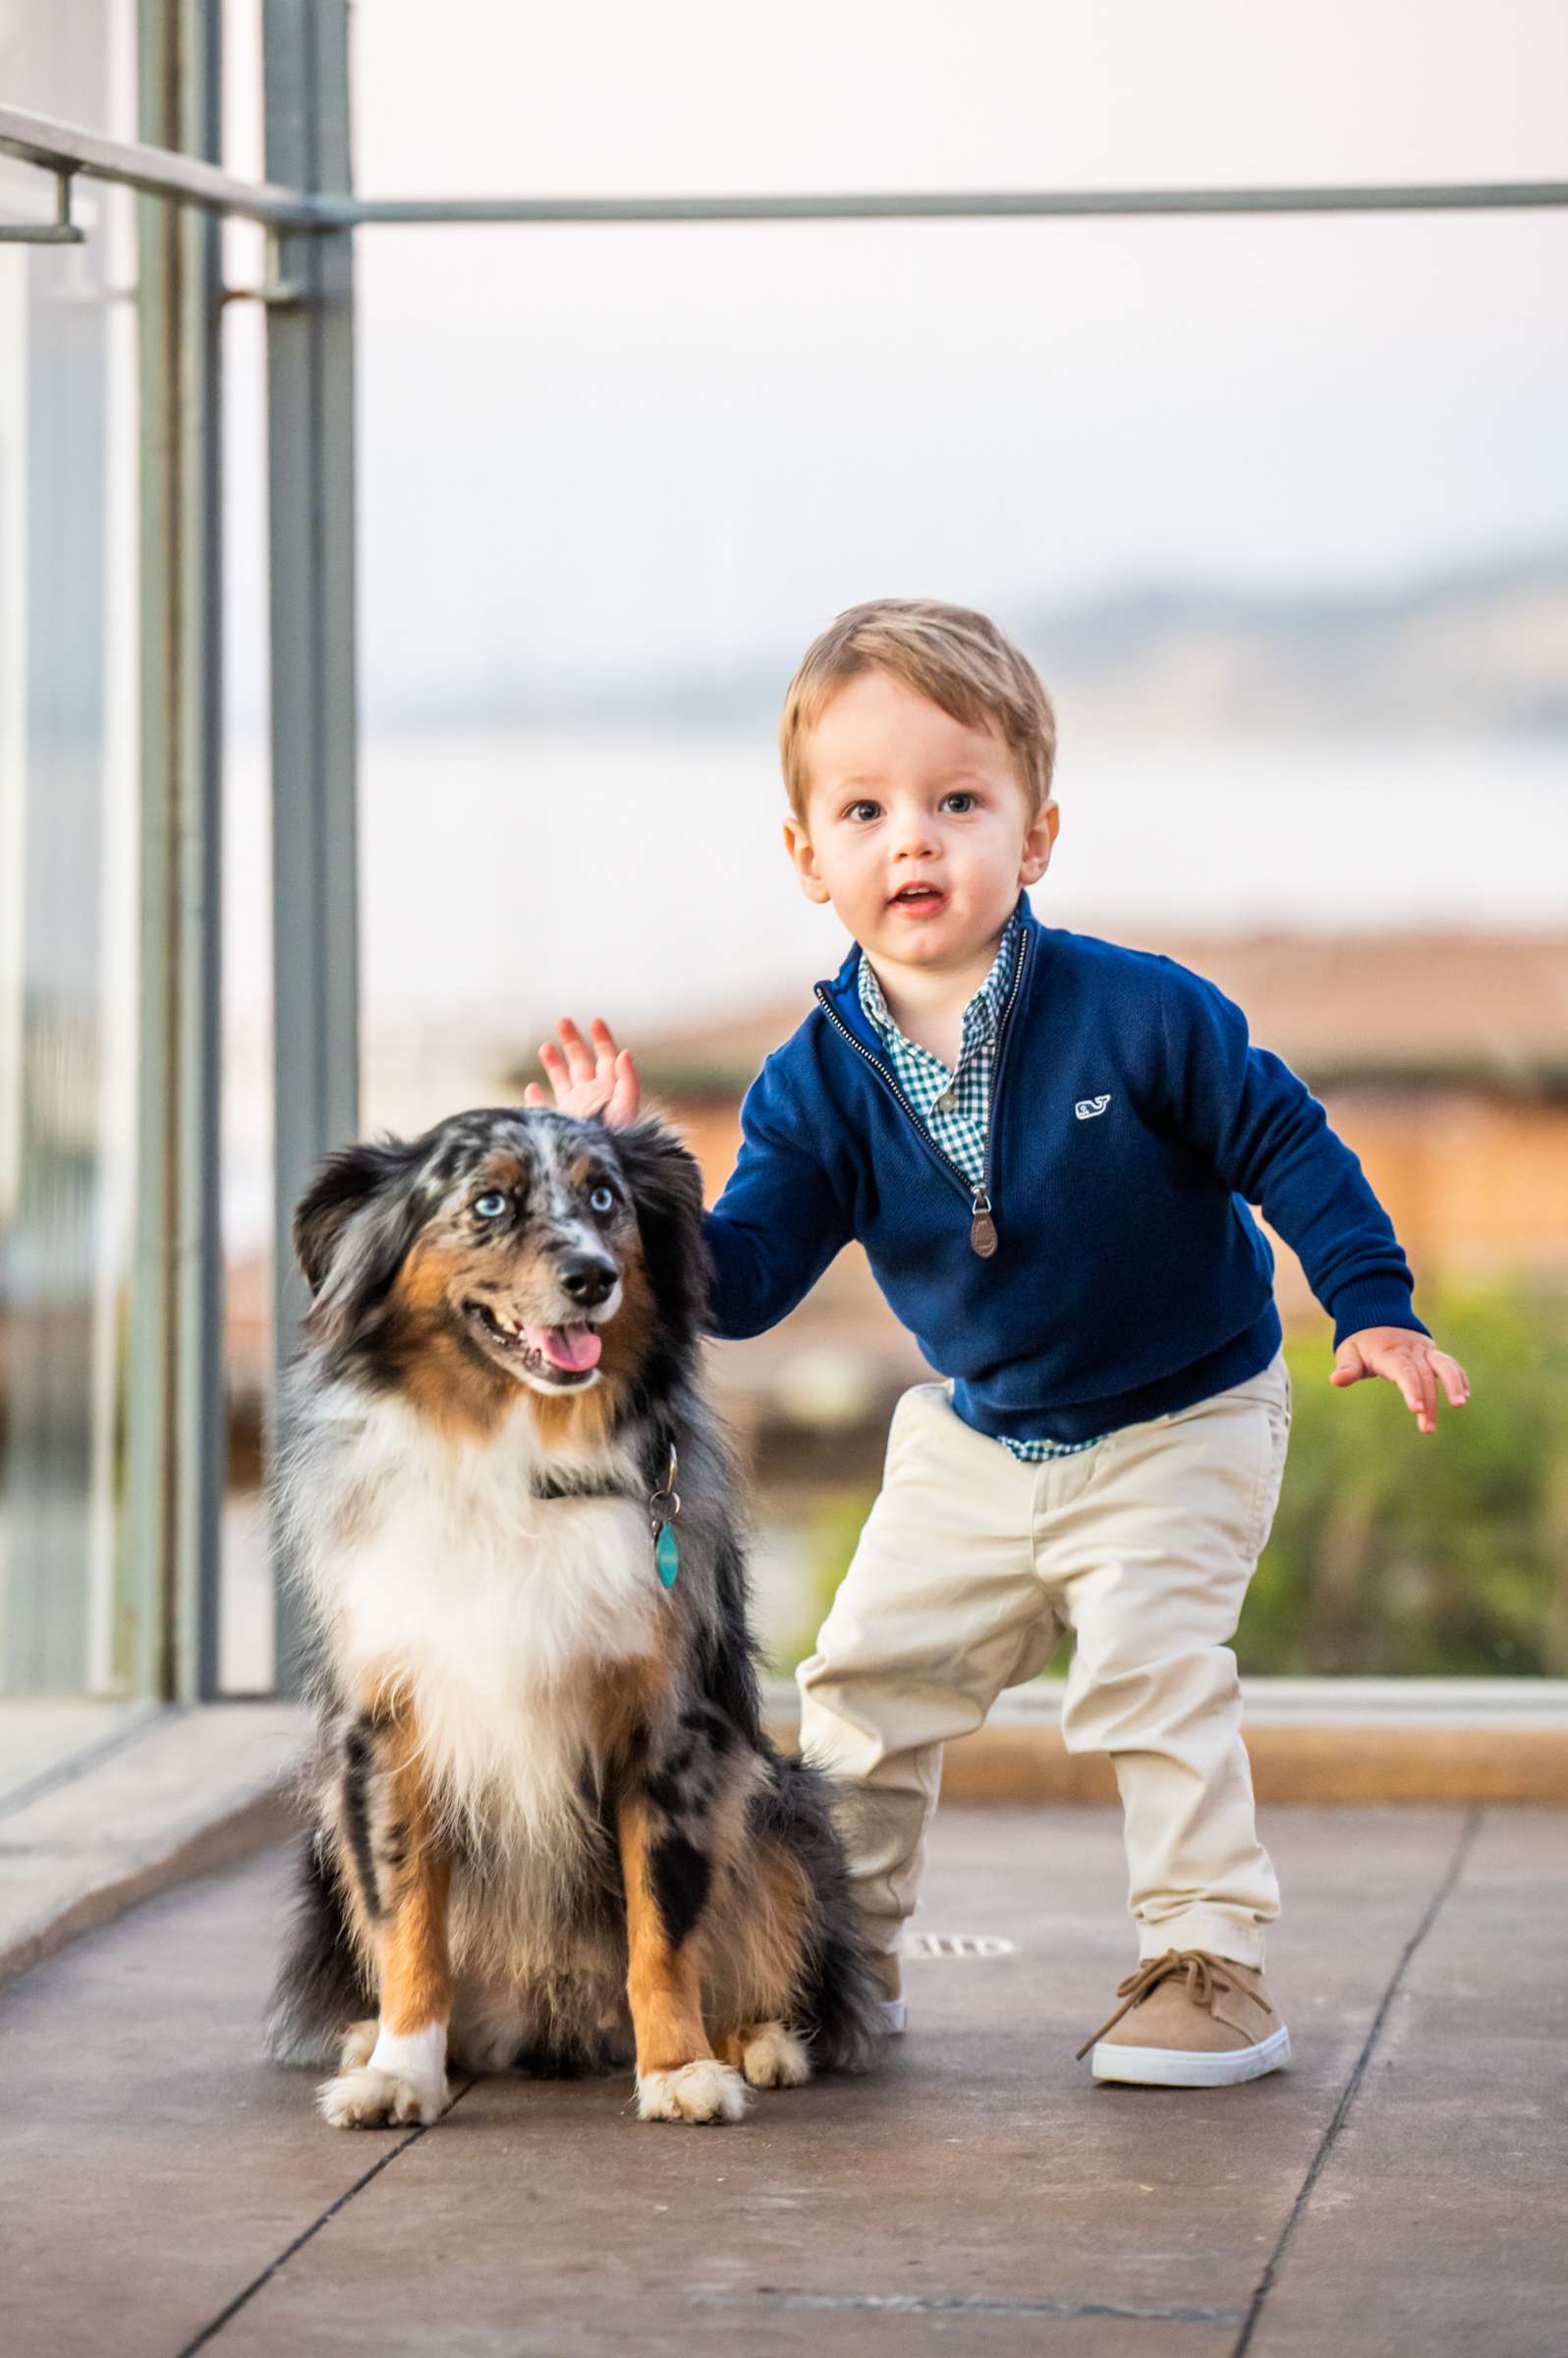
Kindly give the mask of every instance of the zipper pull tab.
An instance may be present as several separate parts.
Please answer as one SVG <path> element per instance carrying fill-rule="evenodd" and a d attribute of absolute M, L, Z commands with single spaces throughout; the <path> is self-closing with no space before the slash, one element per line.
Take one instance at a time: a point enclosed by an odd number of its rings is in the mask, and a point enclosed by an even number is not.
<path fill-rule="evenodd" d="M 971 1242 L 974 1252 L 987 1259 L 997 1250 L 997 1234 L 988 1196 L 982 1186 L 974 1190 L 975 1201 L 972 1213 Z"/>

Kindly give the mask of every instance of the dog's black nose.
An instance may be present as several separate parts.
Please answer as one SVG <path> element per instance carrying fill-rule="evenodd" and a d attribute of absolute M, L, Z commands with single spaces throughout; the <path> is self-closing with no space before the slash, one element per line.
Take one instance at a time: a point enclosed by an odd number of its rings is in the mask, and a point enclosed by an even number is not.
<path fill-rule="evenodd" d="M 594 1308 L 608 1297 L 617 1281 L 618 1272 L 613 1264 L 596 1255 L 580 1254 L 563 1259 L 557 1270 L 560 1283 L 573 1299 L 587 1308 Z"/>

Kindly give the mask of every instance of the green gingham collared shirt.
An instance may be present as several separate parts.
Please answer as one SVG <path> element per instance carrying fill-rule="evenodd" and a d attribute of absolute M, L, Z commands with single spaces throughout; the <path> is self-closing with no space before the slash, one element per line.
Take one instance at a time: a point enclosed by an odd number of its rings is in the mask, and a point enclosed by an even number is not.
<path fill-rule="evenodd" d="M 1016 913 L 1004 933 L 988 976 L 963 1011 L 959 1063 L 951 1069 L 932 1052 L 907 1038 L 889 1013 L 877 979 L 863 951 L 858 968 L 859 1000 L 886 1047 L 895 1074 L 932 1139 L 978 1187 L 983 1180 L 988 1103 L 997 1029 L 1022 924 Z M 1078 1453 L 1094 1445 L 1101 1435 L 1073 1443 L 994 1435 L 1020 1461 L 1033 1462 Z"/>

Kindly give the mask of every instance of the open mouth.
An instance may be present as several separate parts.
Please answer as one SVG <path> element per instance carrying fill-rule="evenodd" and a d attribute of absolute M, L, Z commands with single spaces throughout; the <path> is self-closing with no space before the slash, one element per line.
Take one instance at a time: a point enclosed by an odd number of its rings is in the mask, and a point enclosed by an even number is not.
<path fill-rule="evenodd" d="M 891 899 L 890 906 L 913 915 L 930 915 L 944 904 L 946 896 L 939 888 L 928 884 L 913 884 L 903 888 Z"/>
<path fill-rule="evenodd" d="M 583 1381 L 596 1366 L 602 1353 L 602 1335 L 597 1327 L 586 1324 L 546 1326 L 526 1323 L 512 1324 L 482 1303 L 471 1300 L 465 1304 L 465 1312 L 486 1339 L 534 1372 L 545 1374 L 552 1382 L 569 1385 Z"/>

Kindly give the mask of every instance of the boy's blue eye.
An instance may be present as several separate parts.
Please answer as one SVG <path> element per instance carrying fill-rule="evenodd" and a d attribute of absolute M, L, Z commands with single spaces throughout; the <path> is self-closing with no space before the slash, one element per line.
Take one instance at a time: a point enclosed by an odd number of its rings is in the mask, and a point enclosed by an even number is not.
<path fill-rule="evenodd" d="M 473 1210 L 480 1219 L 491 1220 L 502 1216 L 508 1208 L 508 1197 L 501 1191 L 489 1191 L 477 1198 L 473 1205 Z"/>
<path fill-rule="evenodd" d="M 615 1200 L 613 1192 L 608 1186 L 600 1185 L 594 1188 L 589 1197 L 590 1207 L 597 1213 L 608 1213 L 613 1207 Z"/>
<path fill-rule="evenodd" d="M 958 802 L 973 805 L 976 799 L 974 795 L 968 790 L 956 790 L 946 798 L 950 802 Z"/>

